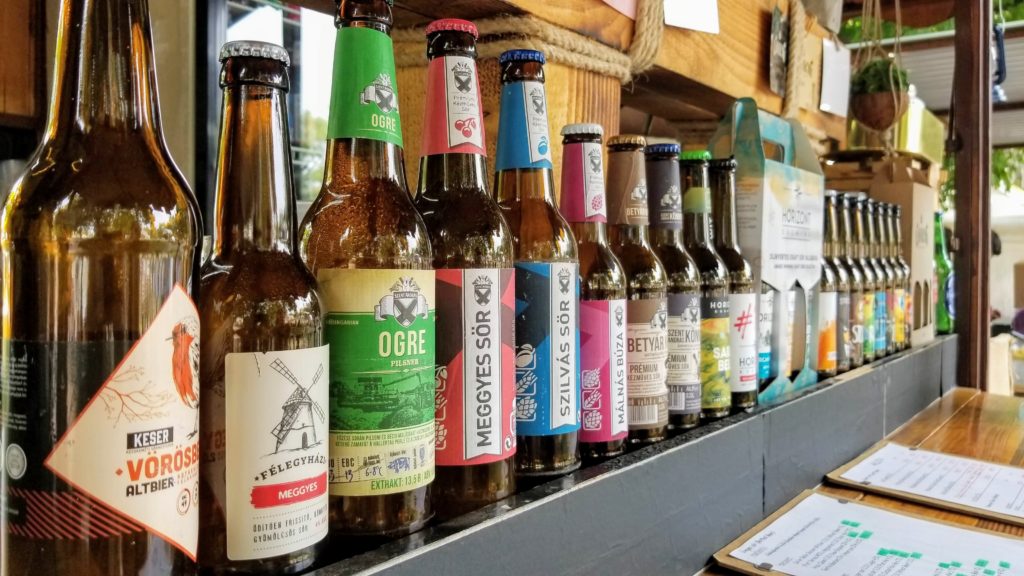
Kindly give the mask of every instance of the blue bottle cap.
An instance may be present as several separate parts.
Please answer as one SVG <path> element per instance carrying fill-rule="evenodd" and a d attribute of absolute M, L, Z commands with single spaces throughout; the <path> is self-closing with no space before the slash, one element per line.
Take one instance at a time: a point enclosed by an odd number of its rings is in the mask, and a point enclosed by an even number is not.
<path fill-rule="evenodd" d="M 532 61 L 544 64 L 546 61 L 544 54 L 540 51 L 527 49 L 514 49 L 503 52 L 499 58 L 499 64 L 503 65 L 504 64 L 511 61 Z"/>
<path fill-rule="evenodd" d="M 646 146 L 645 150 L 645 154 L 665 154 L 678 155 L 680 152 L 680 145 L 673 143 L 657 143 Z"/>

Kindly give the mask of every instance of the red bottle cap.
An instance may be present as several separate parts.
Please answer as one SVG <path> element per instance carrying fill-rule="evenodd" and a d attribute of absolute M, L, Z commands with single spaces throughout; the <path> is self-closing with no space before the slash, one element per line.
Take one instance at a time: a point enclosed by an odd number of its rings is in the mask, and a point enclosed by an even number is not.
<path fill-rule="evenodd" d="M 429 35 L 436 32 L 447 31 L 458 31 L 470 34 L 475 38 L 479 37 L 476 25 L 469 21 L 460 19 L 449 18 L 436 20 L 430 23 L 426 28 L 425 33 Z"/>

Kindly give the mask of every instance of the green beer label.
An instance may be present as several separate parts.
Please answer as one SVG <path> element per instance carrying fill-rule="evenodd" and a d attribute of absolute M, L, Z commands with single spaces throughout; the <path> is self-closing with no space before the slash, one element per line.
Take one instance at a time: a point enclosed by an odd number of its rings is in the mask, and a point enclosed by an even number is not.
<path fill-rule="evenodd" d="M 337 30 L 334 61 L 334 74 L 327 136 L 331 139 L 344 138 L 359 138 L 379 140 L 403 146 L 392 41 L 390 35 L 368 28 L 343 27 Z"/>
<path fill-rule="evenodd" d="M 328 269 L 319 271 L 318 280 L 326 310 L 325 341 L 331 344 L 330 365 L 330 437 L 329 494 L 343 496 L 374 496 L 408 491 L 426 485 L 433 479 L 435 462 L 434 449 L 435 276 L 433 271 L 415 270 L 382 270 Z"/>
<path fill-rule="evenodd" d="M 731 407 L 731 400 L 730 371 L 731 371 L 729 326 L 730 304 L 728 296 L 707 296 L 702 299 L 701 322 L 701 343 L 700 372 L 703 409 L 719 409 Z"/>

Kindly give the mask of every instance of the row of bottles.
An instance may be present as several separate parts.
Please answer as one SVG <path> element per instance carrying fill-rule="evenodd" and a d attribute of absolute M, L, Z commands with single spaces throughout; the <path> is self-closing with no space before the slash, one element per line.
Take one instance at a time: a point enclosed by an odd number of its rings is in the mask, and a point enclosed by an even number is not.
<path fill-rule="evenodd" d="M 155 88 L 146 0 L 63 0 L 55 88 L 45 140 L 5 205 L 0 238 L 4 255 L 3 326 L 3 509 L 0 574 L 159 574 L 201 572 L 296 573 L 321 559 L 330 535 L 342 546 L 356 537 L 395 537 L 418 529 L 433 517 L 452 517 L 514 493 L 517 479 L 565 474 L 586 458 L 608 457 L 757 404 L 762 339 L 756 316 L 758 289 L 736 242 L 736 162 L 625 134 L 608 139 L 606 180 L 600 125 L 566 125 L 561 203 L 555 201 L 542 52 L 512 49 L 500 57 L 502 95 L 493 196 L 488 186 L 474 24 L 460 20 L 438 20 L 427 28 L 428 78 L 423 149 L 415 197 L 406 182 L 391 38 L 390 0 L 340 1 L 324 186 L 300 225 L 296 220 L 287 122 L 288 54 L 278 46 L 257 42 L 228 43 L 221 51 L 223 101 L 212 256 L 198 268 L 199 208 L 164 146 Z M 906 341 L 891 323 L 902 311 L 896 216 L 859 197 L 851 206 L 834 197 L 822 291 L 835 326 L 849 316 L 850 351 L 824 353 L 824 373 L 871 360 Z"/>

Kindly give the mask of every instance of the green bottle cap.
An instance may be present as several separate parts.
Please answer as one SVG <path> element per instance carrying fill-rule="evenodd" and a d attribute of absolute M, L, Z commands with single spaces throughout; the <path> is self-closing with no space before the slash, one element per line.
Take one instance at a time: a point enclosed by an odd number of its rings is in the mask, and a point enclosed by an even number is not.
<path fill-rule="evenodd" d="M 690 151 L 684 151 L 679 154 L 679 159 L 684 161 L 688 160 L 693 161 L 707 161 L 711 159 L 711 154 L 706 150 L 692 150 Z"/>

